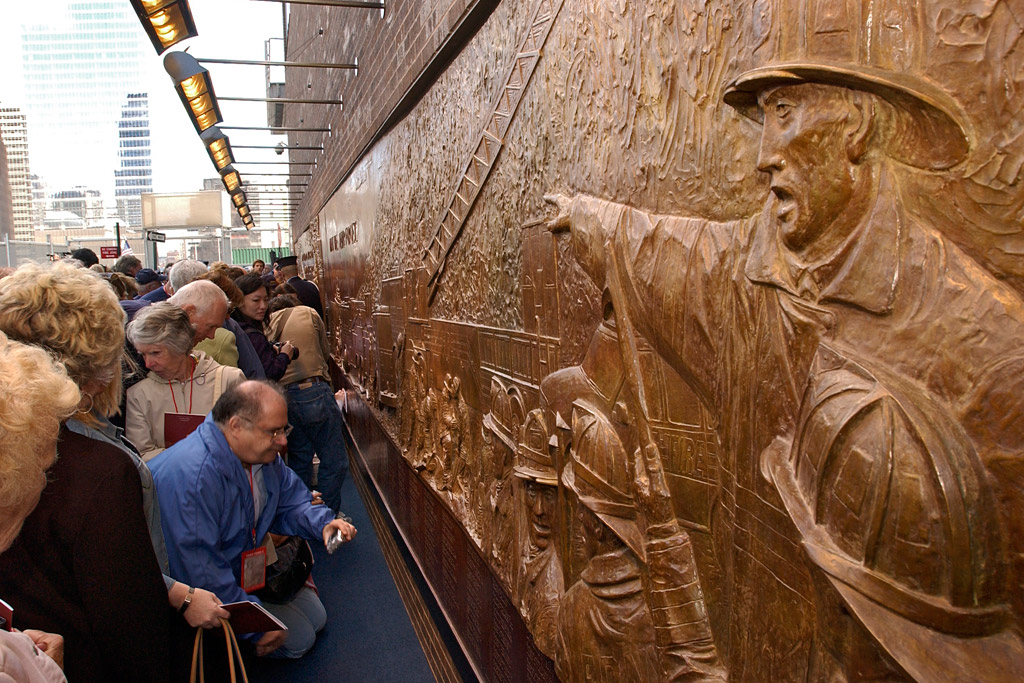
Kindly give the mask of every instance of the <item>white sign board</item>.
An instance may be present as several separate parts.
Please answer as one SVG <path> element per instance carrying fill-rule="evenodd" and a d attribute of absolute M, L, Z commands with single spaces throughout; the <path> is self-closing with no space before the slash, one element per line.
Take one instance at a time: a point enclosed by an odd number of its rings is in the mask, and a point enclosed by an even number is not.
<path fill-rule="evenodd" d="M 220 189 L 187 193 L 145 193 L 141 194 L 142 208 L 142 220 L 144 228 L 181 228 L 230 227 L 230 218 L 228 194 Z"/>

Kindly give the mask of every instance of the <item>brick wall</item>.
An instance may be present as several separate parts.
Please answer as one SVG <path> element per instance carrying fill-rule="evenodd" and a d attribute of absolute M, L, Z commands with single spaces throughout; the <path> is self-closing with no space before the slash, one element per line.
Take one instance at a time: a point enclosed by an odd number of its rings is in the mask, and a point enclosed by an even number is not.
<path fill-rule="evenodd" d="M 293 98 L 342 99 L 345 106 L 287 104 L 285 126 L 331 127 L 333 133 L 289 133 L 290 146 L 324 146 L 324 151 L 290 151 L 291 161 L 317 163 L 316 167 L 295 167 L 296 172 L 313 172 L 294 222 L 293 239 L 302 233 L 366 149 L 411 107 L 498 4 L 499 0 L 386 0 L 385 16 L 372 9 L 291 5 L 287 41 L 287 58 L 293 61 L 343 63 L 358 61 L 359 71 L 295 68 L 286 69 L 286 95 Z"/>

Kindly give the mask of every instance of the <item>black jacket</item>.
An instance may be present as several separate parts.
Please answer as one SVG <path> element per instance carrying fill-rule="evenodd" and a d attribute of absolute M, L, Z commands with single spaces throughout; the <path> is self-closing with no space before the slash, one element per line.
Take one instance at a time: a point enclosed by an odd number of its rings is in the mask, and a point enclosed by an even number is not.
<path fill-rule="evenodd" d="M 286 282 L 295 289 L 299 299 L 302 304 L 314 309 L 325 323 L 326 320 L 319 290 L 315 283 L 305 280 L 298 276 L 294 276 Z"/>
<path fill-rule="evenodd" d="M 63 635 L 65 643 L 65 673 L 70 681 L 137 681 L 141 683 L 166 683 L 170 666 L 169 643 L 171 617 L 166 588 L 150 539 L 143 506 L 141 482 L 136 467 L 128 455 L 112 445 L 97 441 L 62 428 L 58 444 L 58 458 L 39 502 L 10 549 L 0 556 L 0 596 L 14 608 L 14 627 L 21 629 L 38 629 Z"/>

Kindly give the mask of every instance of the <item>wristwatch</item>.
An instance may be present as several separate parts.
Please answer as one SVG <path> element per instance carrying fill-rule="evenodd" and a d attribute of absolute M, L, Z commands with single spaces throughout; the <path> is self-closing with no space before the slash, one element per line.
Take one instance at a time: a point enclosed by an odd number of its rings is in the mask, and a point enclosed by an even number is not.
<path fill-rule="evenodd" d="M 177 610 L 180 615 L 184 615 L 191 603 L 193 596 L 195 592 L 195 587 L 193 586 L 189 588 L 184 600 Z"/>

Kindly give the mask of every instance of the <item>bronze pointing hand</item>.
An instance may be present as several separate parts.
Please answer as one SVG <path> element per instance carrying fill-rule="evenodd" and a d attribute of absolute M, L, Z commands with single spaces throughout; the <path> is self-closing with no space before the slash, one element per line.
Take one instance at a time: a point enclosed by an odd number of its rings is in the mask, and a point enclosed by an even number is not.
<path fill-rule="evenodd" d="M 551 232 L 556 233 L 566 231 L 570 229 L 570 206 L 572 202 L 571 198 L 558 193 L 544 195 L 544 201 L 555 206 L 557 210 L 555 217 L 548 221 L 546 227 Z"/>

